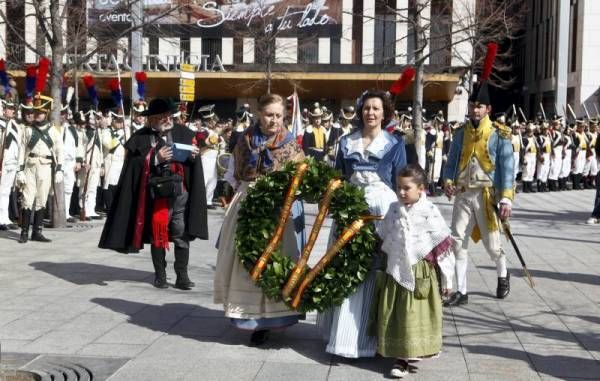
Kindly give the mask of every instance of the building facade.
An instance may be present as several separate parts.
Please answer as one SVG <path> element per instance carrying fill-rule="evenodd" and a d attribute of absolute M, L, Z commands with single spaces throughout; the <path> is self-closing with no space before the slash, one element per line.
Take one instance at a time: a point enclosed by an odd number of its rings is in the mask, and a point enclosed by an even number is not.
<path fill-rule="evenodd" d="M 520 58 L 524 61 L 523 70 L 523 103 L 532 118 L 541 110 L 541 103 L 548 117 L 552 114 L 564 115 L 571 120 L 573 116 L 567 105 L 570 105 L 577 117 L 586 116 L 586 108 L 590 118 L 599 115 L 600 105 L 600 61 L 595 56 L 600 48 L 600 25 L 596 22 L 600 14 L 600 1 L 590 0 L 528 0 L 528 13 L 526 33 Z"/>
<path fill-rule="evenodd" d="M 423 50 L 425 57 L 425 75 L 424 106 L 430 113 L 442 109 L 447 113 L 449 120 L 461 120 L 465 116 L 467 95 L 460 87 L 467 61 L 472 57 L 472 47 L 463 41 L 461 28 L 476 7 L 476 0 L 257 0 L 253 2 L 232 1 L 144 0 L 145 26 L 140 29 L 141 47 L 138 55 L 132 54 L 133 32 L 116 38 L 131 27 L 131 10 L 119 8 L 117 0 L 79 0 L 63 22 L 67 45 L 67 53 L 64 60 L 68 67 L 78 66 L 77 73 L 90 72 L 96 76 L 101 97 L 110 95 L 102 89 L 103 80 L 114 77 L 118 65 L 125 89 L 131 88 L 131 67 L 138 67 L 148 73 L 147 96 L 178 96 L 179 65 L 187 62 L 196 66 L 196 96 L 203 101 L 218 101 L 232 110 L 242 103 L 252 103 L 269 89 L 287 96 L 295 87 L 304 101 L 321 101 L 335 109 L 352 102 L 367 88 L 387 89 L 399 76 L 405 65 L 414 64 L 415 48 L 413 19 L 419 14 L 427 43 Z M 0 1 L 0 10 L 14 25 L 0 25 L 0 56 L 5 56 L 17 79 L 25 75 L 21 70 L 25 65 L 37 62 L 39 53 L 49 55 L 49 47 L 44 44 L 43 35 L 34 18 L 24 16 L 36 13 L 28 1 Z M 397 98 L 398 108 L 408 107 L 412 98 L 412 88 Z M 125 97 L 135 96 L 135 91 L 125 90 Z M 80 90 L 80 95 L 85 98 L 85 91 Z"/>

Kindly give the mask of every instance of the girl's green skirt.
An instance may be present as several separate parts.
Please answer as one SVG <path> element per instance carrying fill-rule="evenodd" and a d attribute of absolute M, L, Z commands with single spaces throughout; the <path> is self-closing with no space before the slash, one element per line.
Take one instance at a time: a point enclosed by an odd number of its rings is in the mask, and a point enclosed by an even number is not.
<path fill-rule="evenodd" d="M 402 358 L 411 358 L 428 356 L 440 353 L 442 345 L 442 304 L 439 292 L 437 276 L 433 265 L 423 259 L 413 266 L 416 284 L 415 291 L 411 292 L 397 283 L 394 279 L 384 271 L 377 271 L 375 294 L 370 316 L 369 333 L 378 338 L 378 353 L 385 357 Z"/>

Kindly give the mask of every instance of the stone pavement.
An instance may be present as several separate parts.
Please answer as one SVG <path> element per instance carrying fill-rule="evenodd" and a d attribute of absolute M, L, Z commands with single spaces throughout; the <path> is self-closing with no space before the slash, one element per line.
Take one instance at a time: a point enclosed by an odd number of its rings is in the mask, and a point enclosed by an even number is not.
<path fill-rule="evenodd" d="M 191 276 L 198 286 L 190 293 L 174 289 L 158 290 L 151 286 L 153 274 L 148 250 L 134 256 L 96 249 L 101 225 L 79 224 L 71 228 L 44 231 L 54 241 L 50 244 L 32 243 L 19 245 L 16 232 L 0 232 L 0 361 L 3 368 L 19 367 L 44 373 L 76 374 L 87 370 L 97 380 L 377 380 L 385 378 L 392 360 L 379 358 L 373 359 L 347 360 L 326 354 L 314 325 L 315 315 L 309 314 L 306 320 L 283 332 L 274 333 L 270 342 L 262 348 L 247 347 L 249 335 L 231 328 L 218 305 L 212 304 L 212 280 L 216 257 L 215 242 L 223 215 L 223 211 L 210 211 L 211 241 L 194 241 L 191 259 Z M 512 277 L 512 291 L 507 300 L 495 300 L 496 275 L 493 264 L 479 245 L 472 245 L 470 270 L 470 303 L 463 308 L 445 310 L 444 349 L 439 359 L 422 361 L 418 374 L 406 378 L 424 380 L 501 380 L 600 379 L 600 225 L 588 226 L 583 223 L 590 213 L 594 195 L 592 191 L 518 195 L 512 226 L 536 283 L 536 289 L 529 289 L 516 257 L 506 241 Z M 450 205 L 444 198 L 436 198 L 442 210 L 449 217 Z M 316 252 L 323 252 L 327 233 L 322 231 Z M 168 272 L 173 283 L 172 259 L 170 255 Z M 315 206 L 306 208 L 314 216 Z"/>

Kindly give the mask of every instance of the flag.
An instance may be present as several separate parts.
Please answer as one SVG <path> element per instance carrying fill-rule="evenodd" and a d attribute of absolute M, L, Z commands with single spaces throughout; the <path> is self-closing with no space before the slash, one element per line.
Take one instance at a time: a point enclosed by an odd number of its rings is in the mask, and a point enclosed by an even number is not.
<path fill-rule="evenodd" d="M 9 82 L 8 76 L 6 70 L 5 61 L 4 59 L 0 59 L 0 81 L 1 85 L 5 88 L 5 93 L 8 93 L 10 87 Z"/>
<path fill-rule="evenodd" d="M 143 101 L 145 97 L 145 85 L 147 78 L 147 76 L 145 72 L 137 72 L 135 73 L 135 77 L 137 84 L 137 89 L 138 95 L 140 100 Z"/>
<path fill-rule="evenodd" d="M 89 75 L 83 75 L 82 79 L 87 90 L 90 98 L 95 107 L 96 108 L 97 108 L 99 102 L 95 86 L 95 82 L 93 76 Z"/>
<path fill-rule="evenodd" d="M 292 128 L 292 133 L 294 137 L 298 140 L 299 144 L 301 143 L 301 137 L 303 133 L 302 118 L 299 98 L 296 89 L 294 89 L 294 93 L 287 99 L 291 99 L 292 103 L 292 122 L 291 120 Z"/>

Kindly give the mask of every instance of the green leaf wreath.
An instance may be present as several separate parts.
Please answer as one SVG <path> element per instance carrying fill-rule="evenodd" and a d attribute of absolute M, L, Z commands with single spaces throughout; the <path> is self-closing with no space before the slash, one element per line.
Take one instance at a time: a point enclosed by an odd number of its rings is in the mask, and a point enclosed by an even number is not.
<path fill-rule="evenodd" d="M 259 178 L 254 186 L 250 188 L 240 207 L 235 242 L 239 258 L 247 270 L 251 270 L 265 248 L 277 225 L 279 214 L 289 185 L 295 173 L 296 163 L 289 162 L 282 170 L 273 172 Z M 331 262 L 314 280 L 303 294 L 299 310 L 305 312 L 316 310 L 321 311 L 335 305 L 340 305 L 345 298 L 352 294 L 364 279 L 371 266 L 372 259 L 377 245 L 373 224 L 369 223 L 358 232 L 340 251 Z M 328 212 L 335 222 L 337 236 L 355 220 L 369 213 L 363 190 L 345 181 L 342 186 L 335 190 Z M 310 166 L 296 194 L 296 199 L 311 203 L 318 203 L 327 188 L 329 181 L 335 178 L 341 178 L 341 174 L 324 163 L 306 159 Z M 293 259 L 281 254 L 280 247 L 272 255 L 267 266 L 257 283 L 262 289 L 266 296 L 274 300 L 282 300 L 281 291 L 295 265 Z M 289 305 L 291 299 L 284 300 Z M 310 270 L 307 266 L 305 273 Z"/>

